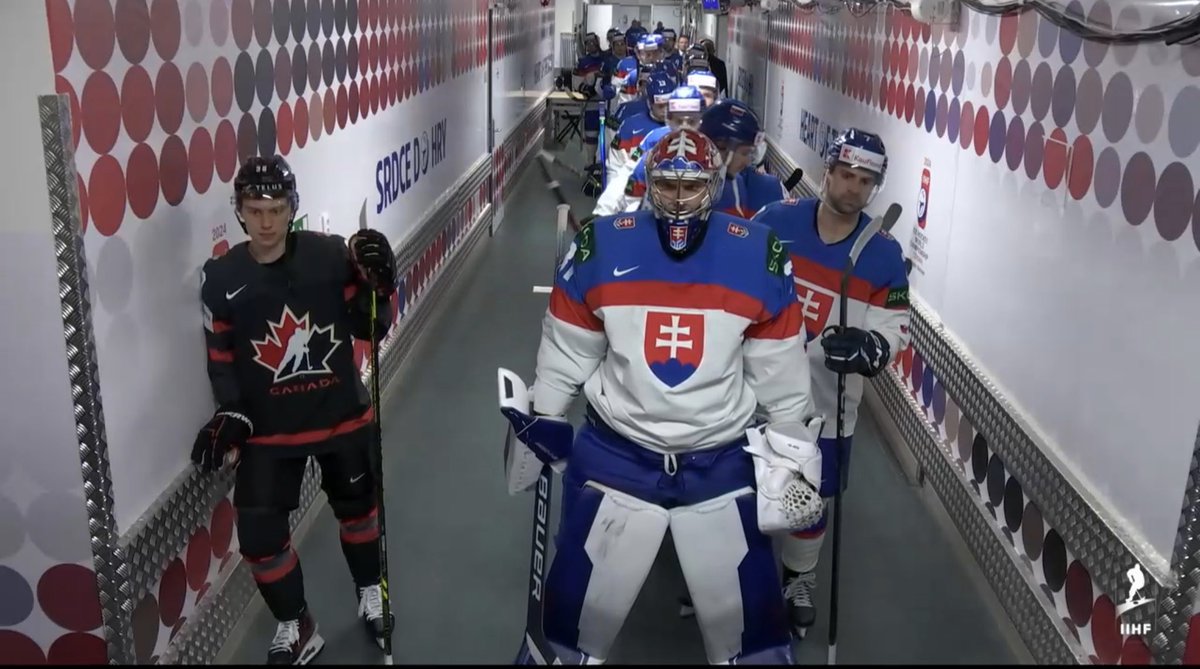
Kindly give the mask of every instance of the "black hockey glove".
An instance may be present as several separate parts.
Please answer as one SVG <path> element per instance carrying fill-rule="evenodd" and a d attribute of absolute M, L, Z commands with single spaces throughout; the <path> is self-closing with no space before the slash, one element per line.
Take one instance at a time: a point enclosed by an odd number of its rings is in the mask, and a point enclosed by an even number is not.
<path fill-rule="evenodd" d="M 232 461 L 236 461 L 237 451 L 253 433 L 252 423 L 245 415 L 232 411 L 218 411 L 200 431 L 194 443 L 191 456 L 193 462 L 204 471 L 214 472 L 220 470 L 226 463 L 226 456 L 233 452 Z"/>
<path fill-rule="evenodd" d="M 820 341 L 825 353 L 825 365 L 828 369 L 837 373 L 852 374 L 860 374 L 866 377 L 873 377 L 883 370 L 887 363 L 890 348 L 886 339 L 877 332 L 852 327 L 841 330 L 836 326 L 830 326 L 824 332 Z"/>
<path fill-rule="evenodd" d="M 386 297 L 391 295 L 394 290 L 398 271 L 395 257 L 388 239 L 378 230 L 367 229 L 356 232 L 349 240 L 351 259 L 359 274 L 376 294 Z"/>
<path fill-rule="evenodd" d="M 582 185 L 582 190 L 585 195 L 592 198 L 599 197 L 603 191 L 602 178 L 603 180 L 603 166 L 598 163 L 595 163 L 585 168 L 585 178 Z"/>

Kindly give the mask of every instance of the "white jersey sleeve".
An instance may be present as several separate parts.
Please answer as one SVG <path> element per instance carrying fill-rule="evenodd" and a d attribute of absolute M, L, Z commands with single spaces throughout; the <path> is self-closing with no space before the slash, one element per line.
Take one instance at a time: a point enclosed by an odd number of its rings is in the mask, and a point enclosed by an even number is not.
<path fill-rule="evenodd" d="M 803 313 L 794 293 L 791 262 L 782 243 L 772 234 L 768 265 L 777 265 L 779 281 L 771 287 L 776 297 L 763 306 L 769 310 L 764 319 L 755 323 L 747 329 L 742 351 L 745 377 L 759 404 L 766 412 L 771 422 L 805 421 L 815 413 L 811 392 L 809 362 L 806 353 Z"/>
<path fill-rule="evenodd" d="M 550 298 L 550 304 L 543 320 L 542 336 L 537 356 L 536 377 L 533 387 L 533 408 L 535 412 L 550 415 L 563 415 L 579 392 L 583 383 L 595 373 L 609 347 L 602 320 L 586 306 L 583 295 L 576 282 L 575 264 L 580 254 L 593 253 L 593 229 L 589 223 L 578 233 L 558 272 Z"/>
<path fill-rule="evenodd" d="M 897 242 L 889 240 L 893 249 L 886 255 L 886 264 L 883 268 L 884 281 L 867 305 L 864 318 L 864 328 L 879 333 L 887 340 L 889 347 L 889 365 L 910 343 L 910 309 L 909 286 L 905 269 L 902 250 Z"/>
<path fill-rule="evenodd" d="M 615 177 L 610 175 L 607 186 L 598 199 L 592 213 L 596 216 L 605 216 L 630 211 L 632 206 L 637 203 L 637 199 L 626 195 L 626 188 L 635 166 L 631 165 L 626 169 L 622 169 Z"/>

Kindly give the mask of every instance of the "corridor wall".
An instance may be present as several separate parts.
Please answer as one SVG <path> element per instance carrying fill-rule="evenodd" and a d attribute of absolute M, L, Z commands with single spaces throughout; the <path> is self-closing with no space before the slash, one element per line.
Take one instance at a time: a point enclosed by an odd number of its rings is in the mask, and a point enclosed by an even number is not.
<path fill-rule="evenodd" d="M 297 173 L 300 194 L 299 227 L 350 236 L 362 217 L 394 241 L 401 272 L 395 303 L 398 319 L 384 343 L 380 374 L 385 396 L 394 392 L 401 363 L 470 252 L 488 231 L 510 181 L 540 142 L 550 75 L 554 3 L 523 0 L 494 11 L 482 0 L 48 0 L 20 16 L 8 11 L 5 24 L 32 38 L 6 40 L 6 62 L 27 64 L 9 91 L 19 148 L 41 137 L 46 169 L 22 190 L 43 205 L 24 211 L 30 230 L 24 247 L 30 285 L 24 296 L 5 292 L 6 304 L 41 291 L 57 298 L 32 333 L 66 328 L 66 340 L 43 334 L 22 362 L 20 347 L 36 343 L 5 336 L 4 369 L 25 376 L 32 365 L 50 370 L 47 382 L 29 384 L 30 406 L 5 424 L 6 441 L 20 439 L 44 464 L 54 459 L 64 492 L 57 497 L 27 491 L 7 474 L 30 473 L 26 465 L 0 467 L 0 503 L 21 506 L 5 522 L 0 584 L 14 584 L 18 604 L 0 608 L 0 656 L 44 661 L 46 657 L 104 663 L 206 662 L 213 659 L 256 592 L 238 553 L 230 474 L 199 475 L 188 461 L 192 439 L 214 408 L 205 369 L 199 292 L 201 264 L 246 239 L 231 211 L 232 180 L 239 162 L 252 155 L 283 154 Z M 62 533 L 37 560 L 9 550 L 10 537 L 41 535 Z M 307 477 L 292 528 L 324 502 L 316 471 Z M 45 575 L 48 557 L 79 568 Z M 489 100 L 489 63 L 501 66 Z M 45 419 L 34 429 L 32 404 L 44 407 Z M 356 343 L 358 362 L 365 373 L 367 347 Z M 489 12 L 502 30 L 489 42 Z M 67 303 L 76 287 L 83 306 Z M 82 272 L 62 274 L 73 260 Z M 488 121 L 501 119 L 490 138 Z"/>
<path fill-rule="evenodd" d="M 1045 660 L 1072 658 L 1097 661 L 1200 658 L 1200 642 L 1188 643 L 1196 590 L 1190 523 L 1197 513 L 1197 428 L 1200 421 L 1200 361 L 1183 353 L 1179 334 L 1200 329 L 1200 226 L 1200 153 L 1193 113 L 1200 105 L 1200 48 L 1158 44 L 1110 46 L 1083 40 L 1031 11 L 1002 18 L 964 11 L 956 25 L 922 25 L 902 9 L 869 13 L 731 12 L 730 84 L 760 112 L 779 167 L 801 166 L 815 190 L 823 170 L 821 156 L 832 137 L 850 124 L 882 133 L 889 152 L 888 183 L 870 208 L 877 214 L 896 201 L 906 212 L 894 231 L 913 266 L 914 344 L 874 388 L 897 414 L 917 415 L 932 432 L 925 468 L 948 467 L 943 502 L 958 509 L 960 529 L 980 532 L 977 554 L 1032 648 Z M 1139 24 L 1137 7 L 1097 1 L 1085 13 L 1096 23 Z M 1152 603 L 1125 613 L 1129 568 L 1144 568 Z M 770 63 L 766 79 L 755 76 L 763 59 Z M 1148 634 L 1123 625 L 1151 622 Z"/>

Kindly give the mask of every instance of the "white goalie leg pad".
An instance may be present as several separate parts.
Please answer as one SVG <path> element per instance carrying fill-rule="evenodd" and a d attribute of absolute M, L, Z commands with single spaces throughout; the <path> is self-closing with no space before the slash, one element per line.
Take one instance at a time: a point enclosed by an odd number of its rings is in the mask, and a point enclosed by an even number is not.
<path fill-rule="evenodd" d="M 803 529 L 811 526 L 819 520 L 824 510 L 824 503 L 819 493 L 821 482 L 821 453 L 818 442 L 823 419 L 815 416 L 806 423 L 792 422 L 770 424 L 762 428 L 750 428 L 746 433 L 748 444 L 743 449 L 753 456 L 757 488 L 757 510 L 759 529 L 768 533 Z"/>
<path fill-rule="evenodd" d="M 706 654 L 711 664 L 725 662 L 741 653 L 744 622 L 742 591 L 739 568 L 749 552 L 742 519 L 738 509 L 737 498 L 754 492 L 750 488 L 744 488 L 701 503 L 671 510 L 671 531 L 681 569 L 685 578 L 705 644 Z"/>
<path fill-rule="evenodd" d="M 579 648 L 593 657 L 607 658 L 612 645 L 646 580 L 671 521 L 671 514 L 664 508 L 594 482 L 587 485 L 604 494 L 585 543 L 585 551 L 591 563 L 591 571 L 579 621 Z"/>
<path fill-rule="evenodd" d="M 504 465 L 509 494 L 516 494 L 532 487 L 539 478 L 543 463 L 514 433 L 511 427 L 507 432 L 504 447 Z M 511 408 L 526 414 L 532 414 L 532 398 L 529 388 L 518 374 L 505 368 L 498 368 L 498 388 L 500 409 Z M 565 461 L 553 464 L 554 469 L 560 473 L 565 469 Z"/>

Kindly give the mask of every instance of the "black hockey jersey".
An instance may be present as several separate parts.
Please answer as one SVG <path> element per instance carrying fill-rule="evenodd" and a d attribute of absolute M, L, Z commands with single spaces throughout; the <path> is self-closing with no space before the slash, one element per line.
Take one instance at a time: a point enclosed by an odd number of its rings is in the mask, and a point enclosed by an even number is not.
<path fill-rule="evenodd" d="M 375 416 L 355 362 L 353 340 L 370 338 L 370 294 L 351 263 L 345 238 L 302 230 L 289 235 L 286 254 L 275 263 L 261 264 L 251 256 L 247 242 L 237 245 L 222 257 L 209 260 L 203 267 L 201 292 L 208 353 L 208 371 L 218 407 L 246 414 L 253 423 L 253 434 L 246 445 L 285 455 L 303 455 L 332 450 L 347 441 L 360 438 Z M 381 339 L 393 320 L 389 299 L 377 298 L 376 338 Z"/>

